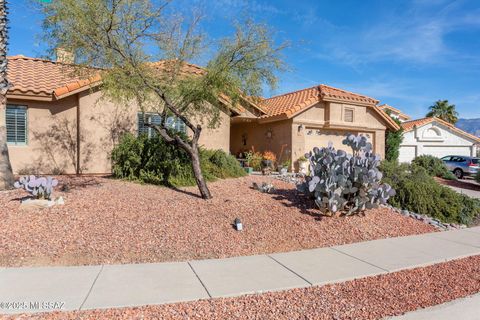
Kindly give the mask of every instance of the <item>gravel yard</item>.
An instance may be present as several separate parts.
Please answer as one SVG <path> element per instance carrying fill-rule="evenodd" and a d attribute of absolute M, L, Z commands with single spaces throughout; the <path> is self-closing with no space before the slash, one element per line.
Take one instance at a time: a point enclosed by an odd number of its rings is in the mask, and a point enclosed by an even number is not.
<path fill-rule="evenodd" d="M 278 180 L 257 176 L 244 178 L 224 180 L 209 184 L 214 198 L 206 202 L 199 198 L 195 187 L 179 190 L 102 178 L 60 178 L 61 183 L 68 185 L 70 190 L 55 192 L 54 196 L 64 196 L 66 204 L 62 206 L 35 210 L 19 210 L 19 199 L 26 193 L 19 190 L 0 192 L 0 248 L 0 266 L 78 265 L 175 261 L 281 252 L 342 244 L 388 237 L 394 237 L 436 231 L 433 227 L 383 208 L 368 211 L 365 216 L 342 217 L 321 217 L 311 202 L 297 196 L 293 185 Z M 251 188 L 252 182 L 263 182 L 271 179 L 276 189 L 274 194 L 263 194 Z M 230 225 L 237 216 L 244 222 L 244 231 L 238 232 Z M 57 189 L 62 190 L 62 184 Z"/>
<path fill-rule="evenodd" d="M 239 319 L 329 319 L 333 320 L 348 319 L 382 319 L 388 316 L 400 315 L 406 312 L 443 303 L 480 292 L 480 255 L 430 266 L 360 279 L 337 284 L 231 298 L 216 299 L 166 305 L 99 310 L 68 312 L 7 317 L 4 319 L 35 319 L 39 320 L 70 319 L 90 320 L 97 319 Z"/>

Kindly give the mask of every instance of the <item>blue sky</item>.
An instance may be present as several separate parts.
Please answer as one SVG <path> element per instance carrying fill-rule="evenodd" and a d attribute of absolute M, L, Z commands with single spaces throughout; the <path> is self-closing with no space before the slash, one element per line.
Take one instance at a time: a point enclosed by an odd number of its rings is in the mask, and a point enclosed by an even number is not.
<path fill-rule="evenodd" d="M 368 95 L 391 105 L 414 117 L 424 116 L 429 106 L 437 99 L 447 99 L 456 105 L 461 118 L 480 118 L 480 1 L 406 0 L 373 1 L 341 0 L 278 0 L 274 1 L 218 0 L 176 0 L 175 5 L 181 8 L 201 7 L 206 17 L 204 28 L 212 38 L 219 38 L 231 32 L 231 22 L 246 14 L 258 21 L 268 23 L 274 30 L 277 41 L 290 40 L 293 44 L 285 53 L 285 59 L 291 70 L 280 75 L 279 87 L 273 91 L 267 90 L 264 95 L 269 96 L 316 85 L 322 83 Z M 45 48 L 41 40 L 41 15 L 33 9 L 28 0 L 11 1 L 10 55 L 19 54 L 34 56 L 45 54 Z"/>

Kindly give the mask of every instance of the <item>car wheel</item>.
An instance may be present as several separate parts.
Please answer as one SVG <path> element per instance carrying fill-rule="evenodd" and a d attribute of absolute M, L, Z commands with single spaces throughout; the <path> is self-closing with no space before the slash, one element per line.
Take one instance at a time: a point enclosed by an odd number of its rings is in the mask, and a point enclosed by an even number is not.
<path fill-rule="evenodd" d="M 463 177 L 463 171 L 460 169 L 455 169 L 453 172 L 457 178 L 458 179 L 462 179 Z"/>

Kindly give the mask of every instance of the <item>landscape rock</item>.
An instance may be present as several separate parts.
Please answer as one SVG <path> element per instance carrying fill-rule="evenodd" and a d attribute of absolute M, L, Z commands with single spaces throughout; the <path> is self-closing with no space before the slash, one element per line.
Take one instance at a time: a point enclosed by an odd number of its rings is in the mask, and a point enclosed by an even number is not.
<path fill-rule="evenodd" d="M 42 208 L 47 208 L 51 207 L 55 205 L 55 201 L 43 199 L 35 199 L 29 198 L 21 201 L 20 208 L 28 210 Z"/>

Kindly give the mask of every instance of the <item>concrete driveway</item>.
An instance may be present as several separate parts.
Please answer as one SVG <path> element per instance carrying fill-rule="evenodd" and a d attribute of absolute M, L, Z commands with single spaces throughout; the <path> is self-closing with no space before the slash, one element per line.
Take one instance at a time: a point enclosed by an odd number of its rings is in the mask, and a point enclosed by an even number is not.
<path fill-rule="evenodd" d="M 477 191 L 465 188 L 461 188 L 452 186 L 447 186 L 454 190 L 458 192 L 474 198 L 480 199 L 480 191 Z M 474 185 L 478 185 L 478 183 L 471 179 L 462 179 L 461 181 L 466 183 Z"/>

